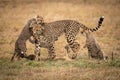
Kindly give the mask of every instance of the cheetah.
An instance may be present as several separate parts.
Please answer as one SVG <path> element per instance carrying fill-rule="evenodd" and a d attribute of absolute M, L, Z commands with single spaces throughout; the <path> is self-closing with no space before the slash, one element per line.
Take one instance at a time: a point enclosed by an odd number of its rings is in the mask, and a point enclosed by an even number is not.
<path fill-rule="evenodd" d="M 93 58 L 102 60 L 103 58 L 104 60 L 103 52 L 100 47 L 98 43 L 93 34 L 89 31 L 86 31 L 84 32 L 86 36 L 86 44 L 84 46 L 85 49 L 87 46 L 88 52 L 88 54 L 89 58 Z"/>
<path fill-rule="evenodd" d="M 55 53 L 54 46 L 55 41 L 57 41 L 60 36 L 65 33 L 65 37 L 68 43 L 68 44 L 73 52 L 73 54 L 71 58 L 74 59 L 77 57 L 78 50 L 80 45 L 78 44 L 80 43 L 76 42 L 76 35 L 80 32 L 80 28 L 81 28 L 83 32 L 87 30 L 88 31 L 93 32 L 98 30 L 102 24 L 102 23 L 104 19 L 103 15 L 102 17 L 99 18 L 101 19 L 99 19 L 97 27 L 96 27 L 92 29 L 87 27 L 81 23 L 77 22 L 79 21 L 71 20 L 61 20 L 48 23 L 45 23 L 41 25 L 41 24 L 36 25 L 36 27 L 34 24 L 30 24 L 32 25 L 30 28 L 31 32 L 32 31 L 34 38 L 39 39 L 39 35 L 40 36 L 44 36 L 44 38 L 46 38 L 48 42 L 47 42 L 49 46 L 48 50 L 49 56 L 52 59 L 54 59 L 56 55 Z M 37 53 L 40 53 L 40 48 L 38 47 L 36 47 Z M 37 42 L 35 43 L 39 45 L 39 40 L 38 41 L 36 40 Z M 39 60 L 40 55 L 41 54 L 37 54 Z"/>
<path fill-rule="evenodd" d="M 11 61 L 13 61 L 15 56 L 16 57 L 18 58 L 18 59 L 27 57 L 26 50 L 27 50 L 26 45 L 26 41 L 28 40 L 32 43 L 33 43 L 31 38 L 32 34 L 29 29 L 29 27 L 31 23 L 32 22 L 36 22 L 36 19 L 34 18 L 32 18 L 29 20 L 28 21 L 21 32 L 21 33 L 15 43 L 15 46 L 14 53 L 11 58 Z"/>

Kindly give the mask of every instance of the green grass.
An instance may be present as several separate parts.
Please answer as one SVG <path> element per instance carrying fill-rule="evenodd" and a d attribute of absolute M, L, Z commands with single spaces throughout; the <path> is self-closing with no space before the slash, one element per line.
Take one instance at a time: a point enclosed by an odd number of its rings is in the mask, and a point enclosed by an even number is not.
<path fill-rule="evenodd" d="M 74 67 L 79 68 L 77 67 L 82 68 L 92 68 L 107 67 L 116 67 L 120 68 L 120 59 L 110 60 L 108 62 L 102 61 L 92 60 L 78 59 L 73 61 L 59 60 L 55 61 L 57 60 L 53 60 L 39 61 L 32 61 L 24 59 L 19 61 L 15 61 L 11 62 L 12 61 L 8 60 L 8 58 L 2 58 L 0 61 L 0 66 L 1 64 L 0 69 L 22 69 L 24 67 L 32 67 L 30 68 L 34 67 L 32 68 L 37 67 L 41 67 L 42 69 L 42 67 L 46 68 L 50 68 L 54 67 L 58 68 L 62 67 L 66 68 L 70 67 Z"/>
<path fill-rule="evenodd" d="M 109 62 L 108 61 L 108 66 L 119 67 L 120 69 L 120 59 L 115 59 L 113 60 Z"/>
<path fill-rule="evenodd" d="M 21 61 L 16 61 L 10 62 L 8 58 L 1 58 L 0 61 L 0 80 L 8 80 L 10 77 L 10 80 L 16 80 L 16 79 L 20 80 L 22 79 L 27 80 L 27 78 L 25 76 L 34 75 L 34 76 L 30 76 L 32 77 L 28 79 L 32 80 L 33 78 L 38 79 L 42 79 L 42 80 L 46 79 L 49 80 L 49 78 L 48 77 L 51 76 L 50 80 L 54 79 L 54 76 L 51 74 L 55 74 L 56 76 L 55 80 L 58 76 L 59 78 L 59 74 L 66 74 L 71 75 L 73 73 L 72 77 L 69 79 L 75 80 L 79 80 L 79 76 L 75 76 L 79 74 L 80 75 L 84 75 L 82 78 L 82 80 L 88 80 L 92 77 L 90 76 L 94 76 L 94 74 L 98 71 L 104 73 L 105 69 L 107 70 L 107 74 L 109 75 L 104 76 L 104 79 L 113 73 L 109 73 L 113 71 L 115 72 L 114 76 L 118 76 L 114 79 L 118 80 L 117 79 L 119 75 L 115 75 L 120 71 L 120 59 L 118 60 L 112 60 L 114 61 L 109 60 L 108 62 L 101 61 L 99 62 L 95 60 L 78 59 L 74 60 L 75 61 L 58 60 L 49 60 L 43 61 L 45 60 L 37 61 L 32 61 L 24 59 L 20 60 Z M 70 77 L 69 76 L 65 77 L 67 76 L 63 75 L 63 77 L 61 76 L 60 79 L 58 80 L 67 80 L 65 79 Z M 95 79 L 100 76 L 103 76 L 100 74 L 98 74 L 99 76 L 96 76 Z M 39 76 L 37 75 L 41 76 L 40 75 L 43 77 L 36 78 L 35 76 Z M 41 74 L 48 74 L 46 75 L 47 77 L 45 77 Z M 17 79 L 21 76 L 24 76 L 24 77 L 19 79 Z M 89 73 L 91 74 L 88 76 L 85 75 L 86 74 Z M 91 72 L 92 71 L 94 72 Z"/>

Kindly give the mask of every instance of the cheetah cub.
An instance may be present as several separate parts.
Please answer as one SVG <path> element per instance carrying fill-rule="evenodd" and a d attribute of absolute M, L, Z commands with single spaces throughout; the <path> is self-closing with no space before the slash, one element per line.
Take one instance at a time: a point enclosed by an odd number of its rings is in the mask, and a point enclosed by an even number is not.
<path fill-rule="evenodd" d="M 93 34 L 89 31 L 86 31 L 84 32 L 86 36 L 86 44 L 84 46 L 85 49 L 87 46 L 88 52 L 88 56 L 91 58 L 100 59 L 104 59 L 103 52 L 100 47 L 98 43 Z"/>

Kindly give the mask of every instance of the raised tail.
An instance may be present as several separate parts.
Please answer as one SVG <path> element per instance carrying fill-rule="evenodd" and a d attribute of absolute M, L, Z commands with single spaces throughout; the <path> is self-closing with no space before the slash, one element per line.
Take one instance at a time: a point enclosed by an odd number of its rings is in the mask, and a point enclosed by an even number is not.
<path fill-rule="evenodd" d="M 97 27 L 93 28 L 89 28 L 90 31 L 93 32 L 98 30 L 101 26 L 103 22 L 104 18 L 104 16 L 101 16 L 103 17 L 99 17 L 101 18 L 99 19 Z"/>
<path fill-rule="evenodd" d="M 82 24 L 81 23 L 81 28 L 83 28 L 83 31 L 80 33 L 82 33 L 86 30 L 90 31 L 91 32 L 97 31 L 101 26 L 104 19 L 104 16 L 100 17 L 100 18 L 98 22 L 98 25 L 94 28 L 89 28 Z"/>

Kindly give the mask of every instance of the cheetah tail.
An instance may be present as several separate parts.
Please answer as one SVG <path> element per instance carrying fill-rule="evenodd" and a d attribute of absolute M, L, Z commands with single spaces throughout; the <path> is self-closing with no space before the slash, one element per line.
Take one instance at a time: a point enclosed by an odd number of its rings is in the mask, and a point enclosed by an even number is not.
<path fill-rule="evenodd" d="M 97 27 L 93 28 L 88 29 L 92 32 L 97 31 L 101 26 L 103 22 L 104 18 L 104 16 L 101 16 L 98 22 L 98 23 Z"/>

